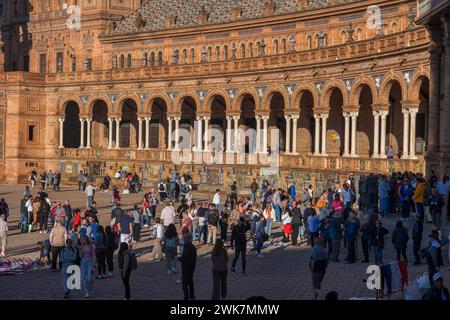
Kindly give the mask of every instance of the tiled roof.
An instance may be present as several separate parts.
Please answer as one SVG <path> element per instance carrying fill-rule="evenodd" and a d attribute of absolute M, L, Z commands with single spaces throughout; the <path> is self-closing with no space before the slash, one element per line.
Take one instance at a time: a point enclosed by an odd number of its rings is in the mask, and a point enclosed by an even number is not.
<path fill-rule="evenodd" d="M 206 25 L 227 23 L 233 20 L 232 13 L 234 8 L 239 6 L 241 10 L 240 20 L 246 20 L 264 17 L 264 7 L 265 1 L 261 0 L 164 0 L 147 0 L 140 8 L 118 22 L 115 28 L 111 33 L 114 35 L 156 31 L 170 29 L 165 20 L 170 17 L 175 17 L 175 22 L 170 28 L 174 29 L 199 26 L 198 16 L 203 8 L 208 15 Z M 309 4 L 303 7 L 298 5 L 299 0 L 271 0 L 275 6 L 275 10 L 272 15 L 282 15 L 297 12 L 308 11 L 331 6 L 331 0 L 309 0 Z M 335 0 L 336 5 L 360 1 L 362 0 Z"/>

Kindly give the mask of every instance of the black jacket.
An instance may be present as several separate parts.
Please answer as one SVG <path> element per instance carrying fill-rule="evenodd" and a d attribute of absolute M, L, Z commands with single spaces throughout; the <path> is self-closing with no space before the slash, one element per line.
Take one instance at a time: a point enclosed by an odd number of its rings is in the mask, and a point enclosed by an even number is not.
<path fill-rule="evenodd" d="M 380 229 L 375 228 L 371 229 L 370 232 L 370 245 L 372 245 L 380 248 L 384 248 L 384 236 L 390 232 L 385 228 L 383 227 L 378 228 Z"/>
<path fill-rule="evenodd" d="M 181 261 L 182 273 L 193 273 L 196 267 L 197 251 L 195 247 L 192 243 L 193 242 L 189 242 L 184 245 L 183 253 L 181 257 L 179 257 L 179 261 Z"/>
<path fill-rule="evenodd" d="M 372 228 L 373 228 L 371 224 L 369 223 L 364 223 L 361 228 L 360 231 L 360 235 L 361 239 L 365 240 L 369 240 L 370 238 L 370 233 Z"/>
<path fill-rule="evenodd" d="M 445 287 L 444 287 L 440 289 L 434 286 L 430 288 L 429 288 L 425 294 L 424 294 L 422 299 L 424 300 L 437 301 L 449 301 L 450 299 L 449 294 L 449 290 Z M 444 296 L 446 300 L 444 300 L 442 296 Z"/>
<path fill-rule="evenodd" d="M 251 228 L 250 223 L 248 222 L 242 223 L 240 222 L 234 226 L 232 230 L 231 240 L 230 244 L 231 246 L 235 246 L 236 248 L 245 249 L 246 247 L 247 242 L 246 238 L 246 234 Z"/>
<path fill-rule="evenodd" d="M 301 226 L 303 225 L 302 215 L 301 213 L 301 209 L 296 207 L 292 211 L 292 219 L 291 223 L 293 224 L 297 224 Z"/>
<path fill-rule="evenodd" d="M 423 222 L 420 220 L 416 220 L 414 223 L 414 224 L 411 236 L 414 240 L 420 240 L 422 239 L 423 231 Z"/>
<path fill-rule="evenodd" d="M 404 227 L 400 227 L 395 229 L 392 234 L 392 242 L 394 246 L 394 248 L 399 249 L 405 248 L 407 247 L 407 243 L 409 239 L 409 237 L 407 231 Z"/>

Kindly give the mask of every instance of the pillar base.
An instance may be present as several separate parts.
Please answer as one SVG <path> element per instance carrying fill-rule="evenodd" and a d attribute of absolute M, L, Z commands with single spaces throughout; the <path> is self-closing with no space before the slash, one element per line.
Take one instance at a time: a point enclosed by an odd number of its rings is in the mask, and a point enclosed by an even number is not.
<path fill-rule="evenodd" d="M 380 155 L 378 154 L 374 154 L 373 153 L 372 158 L 376 159 L 380 158 Z"/>
<path fill-rule="evenodd" d="M 355 158 L 359 156 L 356 154 L 351 154 L 350 153 L 349 157 Z"/>
<path fill-rule="evenodd" d="M 410 159 L 410 156 L 408 155 L 403 155 L 402 154 L 401 159 L 407 160 Z"/>
<path fill-rule="evenodd" d="M 319 155 L 322 157 L 326 157 L 329 155 L 326 153 L 322 154 Z"/>
<path fill-rule="evenodd" d="M 416 155 L 412 155 L 408 157 L 410 158 L 409 159 L 413 160 L 417 160 L 418 159 Z"/>
<path fill-rule="evenodd" d="M 344 157 L 350 157 L 350 154 L 347 153 L 346 155 L 345 153 L 341 156 Z"/>
<path fill-rule="evenodd" d="M 57 148 L 61 149 L 64 149 L 64 146 L 60 146 Z"/>

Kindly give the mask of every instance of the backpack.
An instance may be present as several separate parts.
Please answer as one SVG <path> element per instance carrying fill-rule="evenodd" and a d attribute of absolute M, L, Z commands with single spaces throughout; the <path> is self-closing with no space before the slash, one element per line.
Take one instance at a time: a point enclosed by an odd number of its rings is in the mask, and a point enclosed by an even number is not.
<path fill-rule="evenodd" d="M 217 222 L 219 218 L 217 214 L 215 213 L 211 215 L 209 219 L 209 223 L 215 225 Z"/>
<path fill-rule="evenodd" d="M 160 183 L 159 186 L 159 191 L 163 192 L 165 189 L 165 187 L 163 183 Z"/>

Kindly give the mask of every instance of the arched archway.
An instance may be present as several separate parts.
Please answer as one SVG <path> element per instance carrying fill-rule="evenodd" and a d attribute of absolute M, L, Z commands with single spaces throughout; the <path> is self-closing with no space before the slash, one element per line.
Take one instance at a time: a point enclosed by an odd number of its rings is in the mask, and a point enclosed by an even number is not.
<path fill-rule="evenodd" d="M 416 117 L 416 142 L 415 155 L 423 155 L 425 151 L 425 147 L 428 136 L 428 123 L 429 101 L 429 80 L 426 76 L 422 76 L 418 79 L 421 81 L 419 91 L 419 108 L 418 113 Z"/>
<path fill-rule="evenodd" d="M 273 141 L 271 139 L 272 129 L 278 129 L 279 133 L 279 151 L 282 152 L 286 151 L 286 130 L 285 107 L 285 102 L 283 96 L 279 92 L 275 92 L 272 96 L 270 100 L 270 104 L 269 109 L 270 109 L 269 120 L 268 127 L 269 125 L 269 133 L 268 137 L 269 141 Z"/>
<path fill-rule="evenodd" d="M 332 90 L 329 100 L 329 109 L 330 107 L 329 115 L 327 123 L 327 141 L 326 145 L 327 149 L 327 153 L 330 155 L 341 155 L 344 149 L 344 141 L 345 143 L 344 131 L 345 121 L 343 115 L 343 97 L 342 93 L 340 89 L 335 86 Z"/>
<path fill-rule="evenodd" d="M 386 135 L 388 140 L 388 144 L 392 147 L 395 155 L 399 156 L 402 154 L 404 146 L 403 145 L 403 119 L 402 106 L 401 104 L 403 95 L 402 90 L 400 84 L 396 80 L 392 80 L 392 82 L 388 93 L 389 109 L 389 113 L 387 117 L 387 129 Z"/>
<path fill-rule="evenodd" d="M 240 145 L 238 146 L 244 145 L 245 154 L 246 153 L 256 152 L 256 141 L 251 141 L 250 137 L 246 135 L 248 130 L 253 129 L 256 133 L 256 115 L 255 100 L 251 94 L 245 94 L 242 99 L 240 109 L 240 114 L 239 127 L 244 133 L 245 138 L 238 142 Z"/>
<path fill-rule="evenodd" d="M 226 102 L 224 98 L 220 95 L 216 95 L 212 100 L 211 105 L 211 113 L 210 128 L 218 130 L 221 132 L 223 140 L 223 144 L 219 145 L 219 151 L 224 151 L 226 143 L 226 137 L 225 133 L 227 125 L 226 116 Z"/>
<path fill-rule="evenodd" d="M 168 128 L 167 109 L 167 105 L 164 99 L 158 98 L 151 103 L 151 117 L 149 131 L 149 148 L 155 148 L 166 149 L 168 145 Z M 147 135 L 147 133 L 144 134 Z"/>
<path fill-rule="evenodd" d="M 98 100 L 94 102 L 92 110 L 92 124 L 91 143 L 94 148 L 103 148 L 108 146 L 109 129 L 108 114 L 108 107 L 105 101 L 101 100 Z"/>
<path fill-rule="evenodd" d="M 120 148 L 136 148 L 138 144 L 138 139 L 137 135 L 138 125 L 137 112 L 138 108 L 136 102 L 131 99 L 126 99 L 122 105 L 121 111 L 122 113 L 120 127 Z"/>
<path fill-rule="evenodd" d="M 371 88 L 365 84 L 361 86 L 359 93 L 359 111 L 357 121 L 357 136 L 356 151 L 358 155 L 368 157 L 373 154 L 374 148 L 374 120 L 372 104 L 373 104 L 373 98 Z"/>
<path fill-rule="evenodd" d="M 306 153 L 311 154 L 313 151 L 313 144 L 315 131 L 314 110 L 314 99 L 313 95 L 309 90 L 305 90 L 302 94 L 300 101 L 300 116 L 298 124 L 298 129 L 297 150 L 301 153 L 299 154 Z"/>
<path fill-rule="evenodd" d="M 194 145 L 195 141 L 194 126 L 196 120 L 197 106 L 195 100 L 191 96 L 187 96 L 182 99 L 181 104 L 181 117 L 180 121 L 179 128 L 186 129 L 190 133 L 189 136 L 190 140 L 186 142 L 187 141 L 181 141 L 180 148 L 186 148 L 191 149 Z"/>
<path fill-rule="evenodd" d="M 80 146 L 81 125 L 80 120 L 80 109 L 77 103 L 73 101 L 71 101 L 66 104 L 65 111 L 65 118 L 63 126 L 63 144 L 65 148 L 79 148 Z"/>

